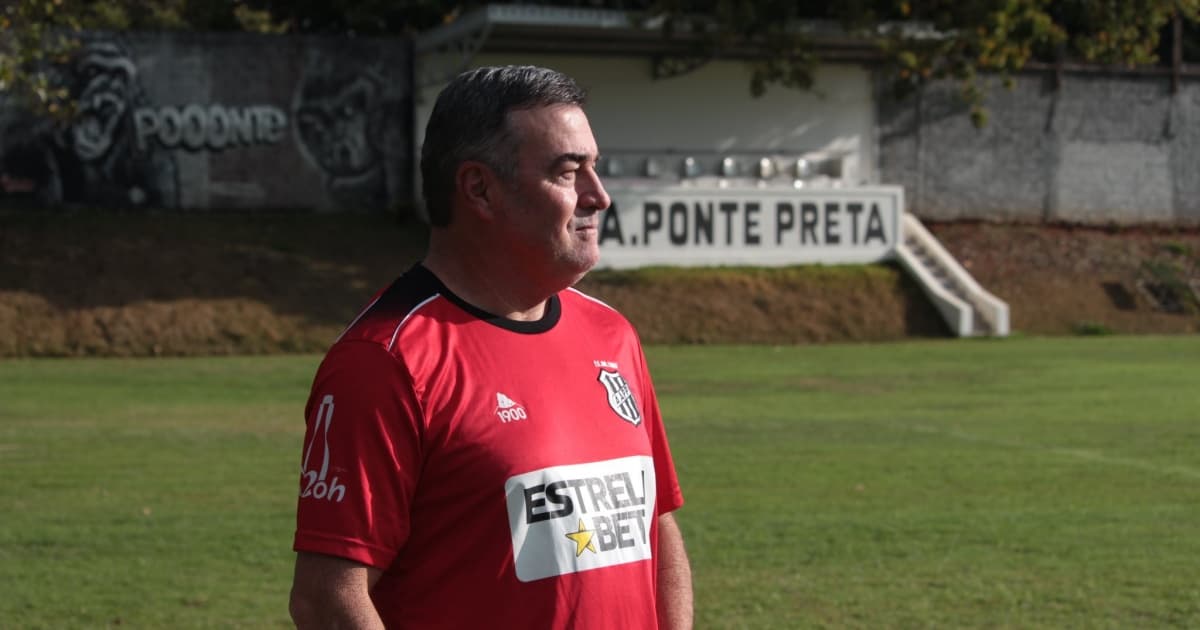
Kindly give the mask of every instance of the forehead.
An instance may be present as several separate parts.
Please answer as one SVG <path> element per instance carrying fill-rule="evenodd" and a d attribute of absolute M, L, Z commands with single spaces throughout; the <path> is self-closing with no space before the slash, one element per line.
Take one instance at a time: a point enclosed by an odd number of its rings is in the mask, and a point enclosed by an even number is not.
<path fill-rule="evenodd" d="M 593 157 L 597 155 L 596 143 L 585 113 L 579 106 L 562 104 L 511 111 L 509 118 L 510 128 L 518 140 L 521 153 L 531 153 L 555 156 L 565 153 L 578 153 Z"/>

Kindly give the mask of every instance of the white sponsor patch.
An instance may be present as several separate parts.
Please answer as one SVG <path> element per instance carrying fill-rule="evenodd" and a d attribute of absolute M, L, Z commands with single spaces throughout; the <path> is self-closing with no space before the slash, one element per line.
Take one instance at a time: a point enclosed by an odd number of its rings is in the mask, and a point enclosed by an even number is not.
<path fill-rule="evenodd" d="M 553 467 L 514 476 L 506 482 L 505 489 L 517 578 L 524 582 L 644 560 L 651 559 L 650 531 L 655 512 L 656 487 L 653 459 L 647 456 L 633 456 L 599 462 Z"/>

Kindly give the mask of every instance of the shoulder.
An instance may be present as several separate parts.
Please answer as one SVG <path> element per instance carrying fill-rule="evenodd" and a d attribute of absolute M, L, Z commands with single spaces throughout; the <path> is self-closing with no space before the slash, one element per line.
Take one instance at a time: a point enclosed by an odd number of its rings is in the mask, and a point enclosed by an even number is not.
<path fill-rule="evenodd" d="M 584 313 L 590 318 L 599 318 L 603 320 L 609 320 L 630 326 L 628 321 L 616 308 L 597 298 L 572 287 L 559 294 L 565 308 L 574 309 Z"/>
<path fill-rule="evenodd" d="M 571 326 L 581 326 L 595 332 L 617 339 L 630 339 L 640 344 L 635 327 L 625 316 L 614 307 L 601 300 L 574 288 L 570 288 L 560 293 L 564 320 Z"/>
<path fill-rule="evenodd" d="M 337 339 L 335 346 L 350 342 L 370 342 L 391 350 L 394 346 L 400 330 L 413 319 L 429 309 L 441 295 L 441 285 L 424 267 L 414 267 L 399 277 L 390 285 L 378 293 L 356 317 Z"/>

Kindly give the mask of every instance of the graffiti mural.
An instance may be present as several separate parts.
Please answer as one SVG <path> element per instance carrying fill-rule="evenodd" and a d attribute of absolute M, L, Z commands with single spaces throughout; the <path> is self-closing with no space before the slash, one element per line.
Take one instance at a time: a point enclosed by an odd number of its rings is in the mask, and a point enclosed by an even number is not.
<path fill-rule="evenodd" d="M 295 96 L 293 107 L 294 128 L 298 143 L 307 160 L 323 173 L 326 190 L 342 207 L 377 207 L 387 201 L 387 190 L 383 167 L 384 151 L 381 145 L 389 112 L 383 94 L 384 83 L 379 73 L 372 69 L 364 70 L 360 62 L 321 55 L 310 55 L 307 70 Z"/>
<path fill-rule="evenodd" d="M 128 33 L 119 34 L 88 34 L 70 63 L 52 70 L 78 103 L 76 115 L 66 123 L 38 117 L 0 96 L 0 202 L 25 200 L 39 206 L 154 208 L 385 209 L 411 197 L 409 48 L 403 41 L 243 34 Z"/>
<path fill-rule="evenodd" d="M 228 148 L 258 144 L 273 144 L 283 141 L 288 122 L 286 114 L 276 106 L 262 105 L 236 108 L 219 105 L 207 105 L 192 104 L 184 106 L 169 106 L 158 108 L 139 108 L 134 112 L 139 149 L 147 147 L 152 141 L 165 148 L 181 148 L 191 151 L 211 150 L 218 151 Z"/>
<path fill-rule="evenodd" d="M 146 103 L 136 65 L 124 46 L 116 40 L 93 40 L 83 43 L 68 65 L 57 69 L 58 80 L 67 87 L 77 103 L 77 114 L 67 123 L 39 119 L 26 112 L 5 125 L 0 140 L 3 158 L 0 162 L 0 182 L 8 193 L 29 193 L 42 205 L 92 205 L 174 208 L 178 203 L 178 180 L 175 162 L 169 154 L 152 148 L 138 146 L 133 116 L 135 109 Z"/>

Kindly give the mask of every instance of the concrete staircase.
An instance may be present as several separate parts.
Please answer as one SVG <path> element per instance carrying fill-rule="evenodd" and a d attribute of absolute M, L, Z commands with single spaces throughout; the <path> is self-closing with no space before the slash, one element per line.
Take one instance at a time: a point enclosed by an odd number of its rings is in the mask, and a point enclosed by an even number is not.
<path fill-rule="evenodd" d="M 916 217 L 906 213 L 902 217 L 901 239 L 896 251 L 900 263 L 914 277 L 945 319 L 954 333 L 960 337 L 985 336 L 1006 336 L 1010 333 L 1008 305 L 981 287 L 920 222 Z"/>

